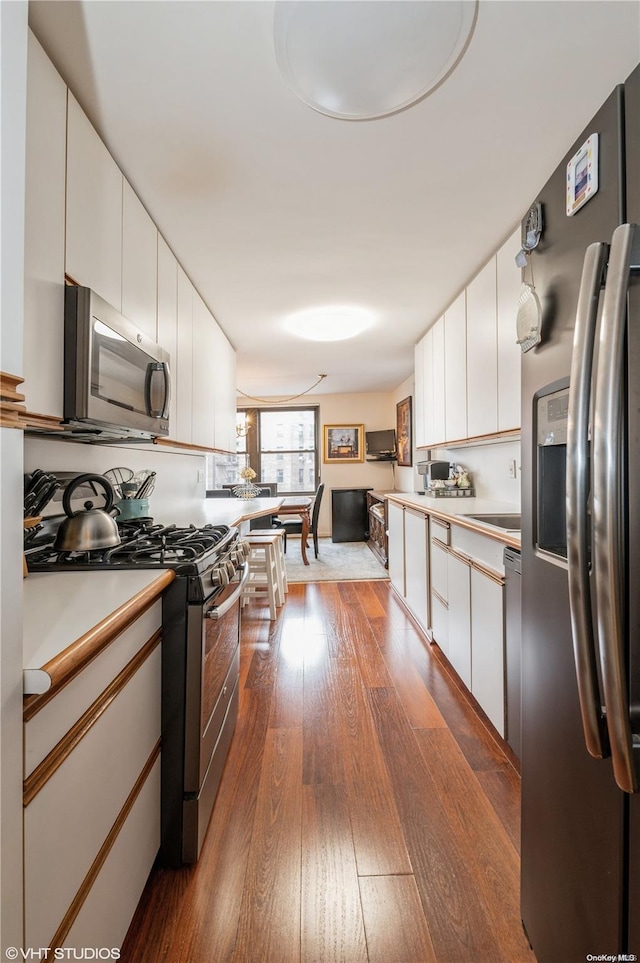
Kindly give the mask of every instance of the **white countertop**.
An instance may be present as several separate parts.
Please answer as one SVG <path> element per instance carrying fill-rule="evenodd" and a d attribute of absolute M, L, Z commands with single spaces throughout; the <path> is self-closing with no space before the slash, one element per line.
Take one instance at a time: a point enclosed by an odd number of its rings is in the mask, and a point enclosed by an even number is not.
<path fill-rule="evenodd" d="M 252 518 L 270 514 L 276 514 L 283 501 L 283 497 L 244 499 L 234 498 L 205 498 L 182 505 L 176 505 L 170 518 L 154 517 L 154 522 L 183 525 L 192 524 L 198 526 L 208 524 L 236 526 Z"/>
<path fill-rule="evenodd" d="M 521 540 L 519 532 L 502 530 L 465 517 L 472 514 L 520 514 L 520 506 L 497 500 L 474 497 L 438 497 L 423 495 L 413 492 L 396 491 L 384 493 L 388 499 L 449 520 L 454 523 L 458 521 L 466 527 L 506 544 L 519 548 Z"/>
<path fill-rule="evenodd" d="M 47 691 L 51 682 L 41 668 L 159 578 L 159 570 L 137 570 L 30 573 L 23 581 L 24 592 L 23 645 L 24 694 Z"/>

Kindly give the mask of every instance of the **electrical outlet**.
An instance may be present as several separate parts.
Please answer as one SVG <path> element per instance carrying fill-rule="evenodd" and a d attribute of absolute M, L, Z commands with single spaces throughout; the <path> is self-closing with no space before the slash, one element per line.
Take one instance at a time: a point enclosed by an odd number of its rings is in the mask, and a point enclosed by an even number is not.
<path fill-rule="evenodd" d="M 205 480 L 205 470 L 203 469 L 198 469 L 197 474 L 197 479 L 198 483 L 203 483 Z"/>
<path fill-rule="evenodd" d="M 508 473 L 509 477 L 515 479 L 516 477 L 516 461 L 511 459 L 508 463 Z"/>

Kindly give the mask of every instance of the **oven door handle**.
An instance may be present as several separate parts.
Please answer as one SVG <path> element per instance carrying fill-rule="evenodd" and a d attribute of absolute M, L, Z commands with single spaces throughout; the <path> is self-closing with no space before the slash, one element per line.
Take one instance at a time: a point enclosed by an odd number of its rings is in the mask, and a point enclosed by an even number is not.
<path fill-rule="evenodd" d="M 248 561 L 242 567 L 242 574 L 240 580 L 232 594 L 223 601 L 220 606 L 213 605 L 205 612 L 205 617 L 214 621 L 222 619 L 227 613 L 237 602 L 242 592 L 248 577 L 249 571 Z"/>

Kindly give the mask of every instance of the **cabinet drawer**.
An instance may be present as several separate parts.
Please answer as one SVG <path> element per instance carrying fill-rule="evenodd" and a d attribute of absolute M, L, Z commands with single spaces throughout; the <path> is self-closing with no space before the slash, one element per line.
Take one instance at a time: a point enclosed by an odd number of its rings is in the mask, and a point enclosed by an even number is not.
<path fill-rule="evenodd" d="M 25 775 L 30 775 L 33 771 L 116 676 L 161 626 L 162 603 L 159 599 L 126 629 L 53 699 L 41 708 L 36 715 L 25 724 Z"/>
<path fill-rule="evenodd" d="M 442 545 L 432 537 L 430 544 L 430 568 L 431 586 L 438 594 L 444 602 L 448 602 L 448 553 L 446 547 Z"/>
<path fill-rule="evenodd" d="M 160 737 L 161 652 L 159 645 L 45 783 L 25 808 L 25 878 L 26 946 L 48 946 L 79 889 Z"/>
<path fill-rule="evenodd" d="M 150 872 L 160 845 L 160 759 L 158 758 L 149 774 L 92 887 L 62 945 L 70 947 L 120 947 L 123 941 Z"/>
<path fill-rule="evenodd" d="M 449 524 L 431 516 L 430 523 L 430 531 L 431 537 L 446 545 L 449 545 L 451 540 L 451 528 Z"/>

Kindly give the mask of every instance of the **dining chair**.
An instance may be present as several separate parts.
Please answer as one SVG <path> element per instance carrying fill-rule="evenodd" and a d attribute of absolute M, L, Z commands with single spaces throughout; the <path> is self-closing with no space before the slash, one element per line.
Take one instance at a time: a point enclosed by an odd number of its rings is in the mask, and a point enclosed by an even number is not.
<path fill-rule="evenodd" d="M 319 513 L 323 492 L 325 487 L 324 483 L 320 483 L 314 497 L 313 507 L 312 507 L 309 533 L 313 538 L 315 558 L 318 558 L 318 533 L 317 535 Z M 302 520 L 282 518 L 278 522 L 278 527 L 284 529 L 287 534 L 302 534 Z M 284 549 L 286 553 L 286 539 Z"/>

